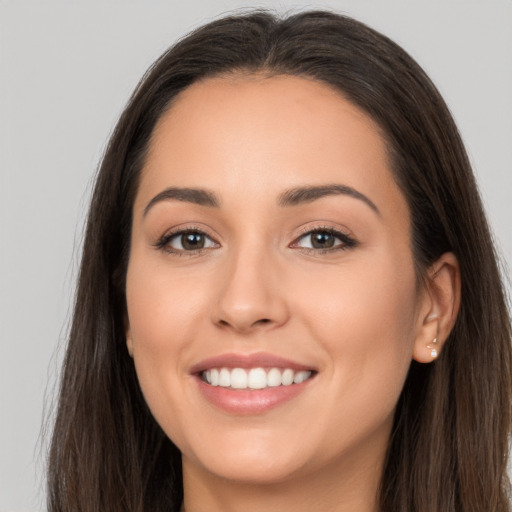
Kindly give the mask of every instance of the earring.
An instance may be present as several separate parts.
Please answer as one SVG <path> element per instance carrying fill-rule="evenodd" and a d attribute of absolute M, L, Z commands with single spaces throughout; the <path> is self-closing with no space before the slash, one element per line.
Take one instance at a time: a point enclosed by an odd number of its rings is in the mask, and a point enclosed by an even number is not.
<path fill-rule="evenodd" d="M 428 348 L 431 348 L 431 354 L 430 354 L 433 359 L 437 358 L 438 354 L 437 350 L 435 347 L 435 346 L 437 342 L 437 336 L 432 342 L 432 343 L 434 346 L 433 347 L 429 345 Z"/>

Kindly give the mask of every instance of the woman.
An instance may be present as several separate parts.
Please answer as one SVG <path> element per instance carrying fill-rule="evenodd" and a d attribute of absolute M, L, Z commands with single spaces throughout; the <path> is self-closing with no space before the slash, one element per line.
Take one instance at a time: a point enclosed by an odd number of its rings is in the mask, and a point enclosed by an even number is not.
<path fill-rule="evenodd" d="M 168 51 L 149 70 L 124 111 L 105 153 L 90 209 L 76 301 L 49 464 L 49 510 L 213 510 L 454 511 L 508 511 L 506 461 L 510 416 L 510 324 L 491 239 L 468 160 L 453 120 L 438 92 L 415 62 L 390 40 L 352 19 L 325 12 L 302 13 L 282 20 L 264 11 L 221 19 L 197 30 Z"/>

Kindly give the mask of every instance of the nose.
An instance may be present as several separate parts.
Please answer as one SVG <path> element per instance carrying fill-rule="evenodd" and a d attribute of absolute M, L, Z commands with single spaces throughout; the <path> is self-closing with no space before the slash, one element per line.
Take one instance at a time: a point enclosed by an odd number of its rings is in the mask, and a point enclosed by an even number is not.
<path fill-rule="evenodd" d="M 240 334 L 249 334 L 256 331 L 269 330 L 284 325 L 289 317 L 288 304 L 286 298 L 286 291 L 280 270 L 276 261 L 268 254 L 258 254 L 257 250 L 246 250 L 234 255 L 225 262 L 225 267 L 219 276 L 220 283 L 217 303 L 214 306 L 212 320 L 218 326 L 225 329 L 230 329 Z"/>

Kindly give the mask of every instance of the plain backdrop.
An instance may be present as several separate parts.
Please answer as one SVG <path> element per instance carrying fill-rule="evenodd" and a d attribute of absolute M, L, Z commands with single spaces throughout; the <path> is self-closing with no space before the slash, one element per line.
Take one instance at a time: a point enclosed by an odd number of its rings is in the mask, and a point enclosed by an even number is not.
<path fill-rule="evenodd" d="M 261 1 L 253 4 L 236 0 L 140 1 L 123 0 L 51 1 L 0 0 L 0 453 L 0 512 L 44 511 L 44 417 L 49 418 L 57 374 L 65 340 L 79 258 L 82 226 L 95 170 L 106 141 L 125 102 L 146 68 L 175 40 L 193 28 L 229 10 L 242 7 L 271 7 L 280 11 L 327 7 L 350 14 L 380 30 L 405 47 L 431 75 L 454 113 L 471 157 L 503 260 L 512 262 L 512 0 L 345 0 L 317 2 Z"/>

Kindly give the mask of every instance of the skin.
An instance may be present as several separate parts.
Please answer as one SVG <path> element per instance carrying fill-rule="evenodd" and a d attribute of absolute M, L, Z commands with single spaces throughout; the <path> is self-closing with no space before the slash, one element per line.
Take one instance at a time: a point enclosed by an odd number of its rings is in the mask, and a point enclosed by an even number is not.
<path fill-rule="evenodd" d="M 429 272 L 430 280 L 419 289 L 412 256 L 410 216 L 406 200 L 392 177 L 383 139 L 372 120 L 328 86 L 306 79 L 286 76 L 270 77 L 240 75 L 205 80 L 186 89 L 155 127 L 134 205 L 131 247 L 126 288 L 128 313 L 127 346 L 134 360 L 141 388 L 155 419 L 182 452 L 186 511 L 298 511 L 315 510 L 375 512 L 377 491 L 395 408 L 412 358 L 430 363 L 433 338 L 439 353 L 457 312 L 459 283 L 457 262 L 451 253 L 443 256 Z M 239 415 L 225 412 L 205 399 L 189 369 L 200 360 L 226 353 L 249 354 L 265 351 L 311 367 L 318 372 L 298 396 L 261 414 Z M 333 184 L 348 186 L 371 199 L 378 212 L 365 201 L 347 194 L 333 194 L 293 206 L 281 206 L 278 199 L 290 188 Z M 168 187 L 204 188 L 214 193 L 221 205 L 213 207 L 172 199 L 150 202 Z M 162 237 L 177 229 L 196 229 L 206 233 L 207 248 L 200 251 L 183 251 L 179 235 L 157 248 Z M 311 249 L 308 231 L 331 229 L 347 234 L 355 241 L 353 247 L 336 238 L 333 249 Z"/>

